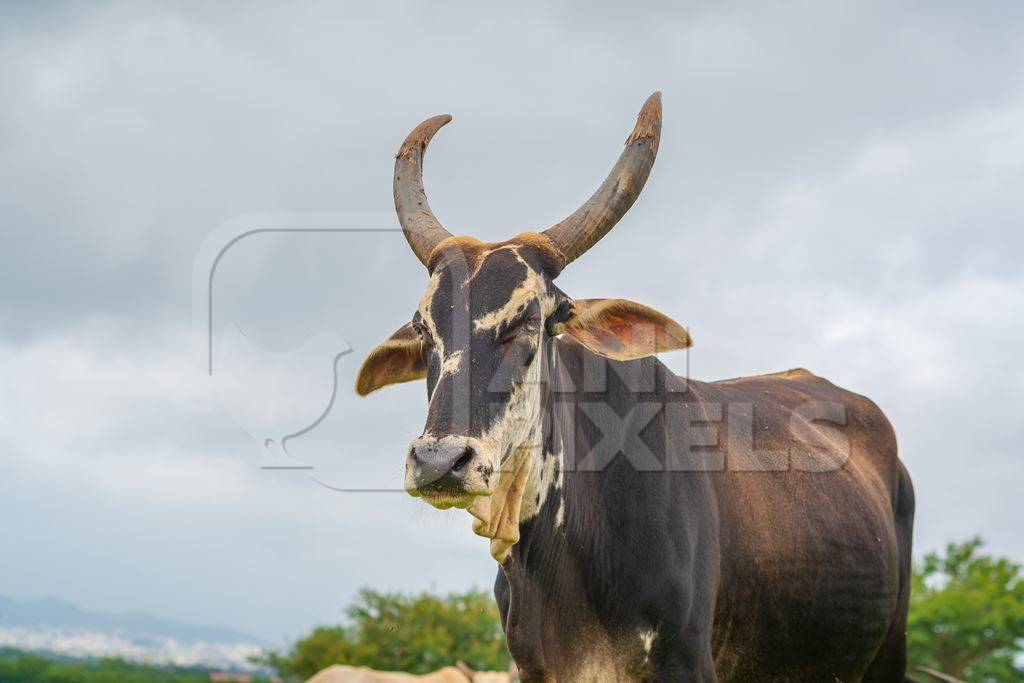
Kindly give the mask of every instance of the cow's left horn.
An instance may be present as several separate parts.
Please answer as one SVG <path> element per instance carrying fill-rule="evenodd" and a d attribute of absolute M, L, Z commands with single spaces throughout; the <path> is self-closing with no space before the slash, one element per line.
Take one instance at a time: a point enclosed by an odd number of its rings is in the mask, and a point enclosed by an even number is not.
<path fill-rule="evenodd" d="M 439 115 L 422 122 L 407 136 L 396 157 L 393 188 L 396 209 L 405 237 L 419 260 L 426 266 L 433 250 L 442 241 L 452 235 L 438 222 L 430 208 L 424 191 L 422 173 L 423 156 L 427 146 L 436 132 L 451 120 L 450 115 Z"/>
<path fill-rule="evenodd" d="M 591 198 L 572 214 L 543 233 L 561 250 L 566 265 L 577 258 L 601 239 L 619 221 L 632 205 L 642 190 L 654 163 L 660 140 L 662 116 L 661 92 L 654 92 L 646 101 L 639 114 L 636 126 L 626 142 L 626 147 L 608 176 Z"/>

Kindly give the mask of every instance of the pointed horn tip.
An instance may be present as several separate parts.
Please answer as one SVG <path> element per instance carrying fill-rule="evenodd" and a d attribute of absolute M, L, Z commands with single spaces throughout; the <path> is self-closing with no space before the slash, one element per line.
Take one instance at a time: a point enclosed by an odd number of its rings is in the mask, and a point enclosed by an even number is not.
<path fill-rule="evenodd" d="M 448 114 L 442 114 L 427 119 L 422 122 L 411 131 L 401 146 L 395 158 L 404 156 L 414 151 L 422 153 L 438 130 L 452 120 L 452 116 Z"/>
<path fill-rule="evenodd" d="M 646 100 L 639 114 L 635 128 L 627 140 L 627 145 L 642 139 L 653 138 L 659 138 L 661 129 L 662 112 L 661 91 L 655 91 Z"/>

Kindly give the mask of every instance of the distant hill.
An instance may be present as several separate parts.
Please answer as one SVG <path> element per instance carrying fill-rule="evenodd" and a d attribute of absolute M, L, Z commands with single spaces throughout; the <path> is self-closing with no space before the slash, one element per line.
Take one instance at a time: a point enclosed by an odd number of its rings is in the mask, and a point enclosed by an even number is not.
<path fill-rule="evenodd" d="M 228 644 L 262 644 L 261 639 L 232 629 L 178 622 L 140 613 L 116 614 L 97 613 L 84 610 L 68 602 L 52 598 L 19 601 L 0 594 L 0 629 L 71 629 L 112 634 L 119 634 L 135 638 L 145 637 L 170 639 L 183 643 L 206 642 Z"/>

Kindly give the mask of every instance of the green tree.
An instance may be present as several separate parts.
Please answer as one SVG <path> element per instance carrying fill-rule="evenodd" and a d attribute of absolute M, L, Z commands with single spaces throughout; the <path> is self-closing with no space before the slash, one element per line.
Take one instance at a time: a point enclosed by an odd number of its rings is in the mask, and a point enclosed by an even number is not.
<path fill-rule="evenodd" d="M 1024 668 L 1020 665 L 1024 650 L 1024 578 L 1021 566 L 1005 558 L 994 558 L 980 553 L 982 539 L 975 537 L 963 543 L 949 543 L 944 554 L 930 553 L 914 565 L 908 634 L 908 646 L 911 672 L 922 665 L 971 682 L 1003 682 L 1024 680 Z"/>
<path fill-rule="evenodd" d="M 276 669 L 281 676 L 290 679 L 306 679 L 321 669 L 336 663 L 371 667 L 375 669 L 425 673 L 463 661 L 474 669 L 506 670 L 510 660 L 493 598 L 480 590 L 445 595 L 386 593 L 363 589 L 356 600 L 346 611 L 348 623 L 341 626 L 320 627 L 295 643 L 287 654 L 271 653 L 259 661 Z"/>

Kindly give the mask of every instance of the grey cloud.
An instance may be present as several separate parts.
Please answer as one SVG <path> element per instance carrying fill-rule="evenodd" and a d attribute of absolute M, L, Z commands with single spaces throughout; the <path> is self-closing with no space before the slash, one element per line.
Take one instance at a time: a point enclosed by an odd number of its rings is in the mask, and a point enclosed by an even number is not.
<path fill-rule="evenodd" d="M 1021 330 L 1020 193 L 1024 172 L 1023 8 L 1014 2 L 969 7 L 955 3 L 825 3 L 799 9 L 766 3 L 727 8 L 696 3 L 527 5 L 483 11 L 473 4 L 324 4 L 303 6 L 110 3 L 93 6 L 7 6 L 0 27 L 0 209 L 4 241 L 0 256 L 0 446 L 7 457 L 0 499 L 19 514 L 3 516 L 4 529 L 25 551 L 0 569 L 3 592 L 15 595 L 57 594 L 103 610 L 139 608 L 210 623 L 245 624 L 274 639 L 326 618 L 363 583 L 401 588 L 488 585 L 494 568 L 463 517 L 438 515 L 399 495 L 370 499 L 331 493 L 302 474 L 260 474 L 249 438 L 213 403 L 188 344 L 192 264 L 204 239 L 223 221 L 255 211 L 391 211 L 392 156 L 405 133 L 429 114 L 454 114 L 428 153 L 426 177 L 433 209 L 451 229 L 493 240 L 560 220 L 588 196 L 611 166 L 643 100 L 654 88 L 665 93 L 665 137 L 650 183 L 625 221 L 560 280 L 573 296 L 624 296 L 656 306 L 693 328 L 693 375 L 708 379 L 805 365 L 877 400 L 892 417 L 920 497 L 919 548 L 981 530 L 999 551 L 1024 557 L 1024 539 L 1006 522 L 1022 431 L 1013 417 L 1024 387 L 1010 350 Z M 339 403 L 320 427 L 293 448 L 331 482 L 397 482 L 405 444 L 423 425 L 423 387 L 399 387 L 358 402 L 348 390 L 363 354 L 409 317 L 426 279 L 399 235 L 253 237 L 230 250 L 217 277 L 218 325 L 233 323 L 253 342 L 275 352 L 295 349 L 317 332 L 338 332 L 355 348 L 339 367 Z"/>

